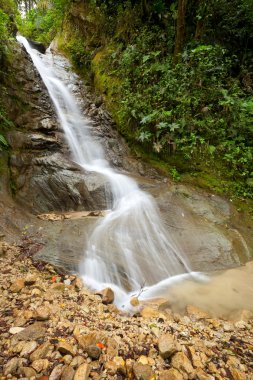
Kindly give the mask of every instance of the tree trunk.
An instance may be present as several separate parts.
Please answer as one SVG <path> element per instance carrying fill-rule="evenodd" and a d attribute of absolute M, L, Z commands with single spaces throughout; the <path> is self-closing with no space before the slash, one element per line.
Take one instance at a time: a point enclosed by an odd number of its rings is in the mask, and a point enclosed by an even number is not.
<path fill-rule="evenodd" d="M 204 21 L 202 20 L 198 20 L 197 22 L 195 34 L 195 39 L 198 41 L 200 41 L 202 38 L 204 31 Z"/>
<path fill-rule="evenodd" d="M 176 35 L 174 53 L 174 64 L 177 64 L 179 55 L 182 51 L 185 33 L 185 19 L 187 3 L 187 0 L 179 0 L 178 3 L 177 21 L 176 30 Z"/>
<path fill-rule="evenodd" d="M 197 16 L 202 16 L 197 21 L 195 33 L 195 39 L 199 42 L 202 38 L 204 32 L 206 12 L 206 5 L 204 1 L 203 0 L 199 0 L 197 10 Z"/>
<path fill-rule="evenodd" d="M 141 2 L 142 8 L 142 12 L 144 20 L 145 19 L 147 18 L 149 14 L 147 0 L 142 0 Z"/>

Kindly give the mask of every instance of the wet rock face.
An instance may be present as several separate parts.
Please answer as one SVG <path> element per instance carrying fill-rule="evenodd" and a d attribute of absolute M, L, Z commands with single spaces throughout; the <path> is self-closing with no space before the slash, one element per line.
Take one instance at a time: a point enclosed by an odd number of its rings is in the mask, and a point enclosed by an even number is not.
<path fill-rule="evenodd" d="M 34 41 L 30 39 L 28 39 L 28 41 L 31 47 L 34 49 L 38 50 L 40 53 L 45 54 L 46 50 L 46 48 L 42 43 Z"/>
<path fill-rule="evenodd" d="M 22 110 L 12 109 L 12 117 L 15 121 L 17 128 L 9 132 L 8 139 L 12 149 L 10 160 L 10 165 L 12 180 L 12 186 L 15 190 L 15 198 L 18 203 L 34 213 L 53 211 L 86 210 L 102 210 L 108 208 L 106 193 L 107 184 L 101 175 L 84 171 L 71 161 L 70 155 L 62 132 L 59 127 L 53 106 L 46 89 L 40 77 L 29 58 L 22 48 L 16 50 L 17 58 L 14 69 L 17 73 L 18 83 L 12 90 L 20 99 L 23 104 Z M 41 46 L 32 46 L 41 52 Z"/>

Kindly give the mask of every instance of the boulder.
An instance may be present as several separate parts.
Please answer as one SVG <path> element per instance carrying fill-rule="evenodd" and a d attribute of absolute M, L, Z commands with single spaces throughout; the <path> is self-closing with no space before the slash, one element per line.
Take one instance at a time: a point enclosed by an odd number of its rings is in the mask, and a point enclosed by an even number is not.
<path fill-rule="evenodd" d="M 247 378 L 246 374 L 244 373 L 238 369 L 234 367 L 229 367 L 229 372 L 230 376 L 229 377 L 233 380 L 246 380 Z M 202 380 L 201 378 L 200 380 Z"/>
<path fill-rule="evenodd" d="M 78 368 L 74 376 L 74 380 L 88 380 L 90 371 L 90 367 L 89 364 L 85 363 Z"/>
<path fill-rule="evenodd" d="M 97 293 L 97 294 L 101 296 L 102 300 L 102 303 L 108 305 L 106 304 L 110 304 L 113 303 L 114 299 L 114 293 L 112 289 L 110 288 L 106 288 L 104 289 Z"/>
<path fill-rule="evenodd" d="M 44 337 L 46 330 L 42 322 L 36 322 L 35 323 L 27 327 L 22 331 L 14 336 L 12 339 L 12 343 L 14 344 L 19 341 L 23 340 L 24 341 L 31 341 L 36 340 L 39 338 Z"/>
<path fill-rule="evenodd" d="M 119 344 L 117 342 L 114 338 L 108 337 L 107 342 L 107 347 L 106 352 L 107 356 L 109 359 L 113 359 L 114 357 L 118 355 L 119 348 Z"/>
<path fill-rule="evenodd" d="M 135 307 L 139 305 L 140 303 L 138 297 L 132 297 L 130 301 L 130 304 Z"/>
<path fill-rule="evenodd" d="M 64 368 L 61 375 L 61 380 L 73 380 L 75 373 L 74 369 L 72 368 L 74 367 L 68 366 Z"/>
<path fill-rule="evenodd" d="M 126 374 L 126 364 L 123 358 L 119 356 L 117 356 L 112 359 L 114 360 L 110 360 L 105 363 L 105 367 L 110 375 L 114 375 L 116 374 L 125 376 Z"/>
<path fill-rule="evenodd" d="M 175 353 L 180 350 L 180 346 L 176 339 L 173 335 L 167 333 L 160 336 L 158 343 L 159 352 L 162 358 L 165 359 L 169 358 L 170 357 Z"/>
<path fill-rule="evenodd" d="M 30 359 L 33 361 L 35 361 L 39 359 L 44 359 L 53 347 L 49 341 L 47 341 L 41 345 L 30 355 Z"/>
<path fill-rule="evenodd" d="M 187 376 L 194 373 L 194 370 L 190 361 L 186 355 L 182 352 L 177 352 L 172 358 L 171 363 L 172 367 L 173 367 L 182 373 L 185 373 Z"/>
<path fill-rule="evenodd" d="M 206 373 L 203 369 L 199 368 L 197 368 L 196 371 L 196 376 L 198 379 L 199 380 L 212 380 L 215 378 L 209 374 Z"/>
<path fill-rule="evenodd" d="M 155 374 L 150 365 L 144 365 L 140 363 L 135 363 L 133 367 L 133 372 L 136 380 L 151 380 L 155 378 Z"/>
<path fill-rule="evenodd" d="M 211 317 L 206 312 L 197 307 L 192 305 L 188 305 L 186 308 L 187 313 L 191 319 L 196 320 L 205 319 Z"/>
<path fill-rule="evenodd" d="M 89 334 L 81 335 L 79 331 L 77 330 L 76 332 L 74 329 L 74 335 L 78 342 L 81 347 L 86 350 L 87 347 L 91 345 L 95 345 L 99 342 L 99 338 L 97 332 L 90 332 Z"/>
<path fill-rule="evenodd" d="M 158 317 L 160 313 L 158 311 L 151 307 L 146 306 L 146 307 L 143 308 L 140 313 L 143 318 L 156 318 Z"/>
<path fill-rule="evenodd" d="M 149 358 L 146 356 L 142 355 L 138 358 L 137 362 L 143 364 L 144 365 L 149 364 Z"/>
<path fill-rule="evenodd" d="M 201 357 L 199 352 L 195 352 L 197 351 L 192 346 L 188 346 L 187 349 L 188 352 L 192 363 L 194 368 L 203 368 L 204 366 L 201 359 L 203 358 L 204 359 L 206 355 L 203 352 Z M 205 362 L 207 359 L 206 357 L 206 359 Z"/>
<path fill-rule="evenodd" d="M 15 280 L 12 284 L 10 288 L 10 291 L 14 293 L 18 293 L 24 288 L 25 284 L 23 279 L 19 279 Z"/>
<path fill-rule="evenodd" d="M 183 380 L 183 376 L 182 375 L 177 369 L 172 368 L 168 370 L 165 370 L 160 373 L 159 380 Z"/>

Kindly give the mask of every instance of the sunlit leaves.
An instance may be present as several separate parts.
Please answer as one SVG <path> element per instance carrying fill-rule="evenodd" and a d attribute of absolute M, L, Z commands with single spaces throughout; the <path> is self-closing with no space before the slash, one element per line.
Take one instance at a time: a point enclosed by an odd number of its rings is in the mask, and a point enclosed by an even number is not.
<path fill-rule="evenodd" d="M 150 141 L 152 137 L 152 136 L 151 132 L 145 131 L 141 131 L 138 136 L 138 138 L 137 136 L 138 141 L 143 142 Z"/>

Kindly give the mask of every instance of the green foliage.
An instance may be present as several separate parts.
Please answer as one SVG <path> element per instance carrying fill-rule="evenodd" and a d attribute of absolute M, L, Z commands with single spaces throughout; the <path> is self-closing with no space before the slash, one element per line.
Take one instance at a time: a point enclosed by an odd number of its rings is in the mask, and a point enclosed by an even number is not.
<path fill-rule="evenodd" d="M 6 13 L 4 13 L 0 8 L 0 34 L 1 38 L 0 45 L 0 61 L 2 64 L 7 54 L 7 47 L 6 43 L 7 43 L 9 37 L 8 34 L 8 17 Z"/>
<path fill-rule="evenodd" d="M 12 127 L 12 124 L 8 117 L 3 105 L 7 94 L 6 87 L 11 59 L 12 56 L 11 51 L 12 42 L 14 38 L 14 35 L 16 30 L 15 19 L 17 12 L 17 7 L 16 3 L 12 0 L 0 0 L 0 152 L 9 148 L 9 145 L 5 137 L 5 131 Z M 1 155 L 0 172 L 3 172 L 4 162 L 3 155 Z"/>
<path fill-rule="evenodd" d="M 4 136 L 0 134 L 0 151 L 4 148 L 8 148 L 9 144 L 8 143 L 4 137 Z"/>
<path fill-rule="evenodd" d="M 2 76 L 4 76 L 10 55 L 9 47 L 9 43 L 11 39 L 11 36 L 9 30 L 9 26 L 10 22 L 8 14 L 6 14 L 1 8 L 0 11 L 0 61 L 0 80 Z"/>
<path fill-rule="evenodd" d="M 17 14 L 17 5 L 16 1 L 12 0 L 0 0 L 0 8 L 3 12 L 9 16 L 13 16 Z"/>
<path fill-rule="evenodd" d="M 31 10 L 27 13 L 25 18 L 20 18 L 18 23 L 20 33 L 27 37 L 37 41 L 39 41 L 48 45 L 52 40 L 55 36 L 57 32 L 61 27 L 64 18 L 65 12 L 70 3 L 70 0 L 54 0 L 49 3 L 41 1 L 39 2 L 37 7 Z"/>
<path fill-rule="evenodd" d="M 16 31 L 15 18 L 17 14 L 17 6 L 14 0 L 0 0 L 0 82 L 2 82 L 5 76 L 8 69 L 8 65 L 11 57 L 11 52 L 10 48 L 11 42 Z"/>
<path fill-rule="evenodd" d="M 181 177 L 176 168 L 172 168 L 170 171 L 170 175 L 171 175 L 173 180 L 177 182 L 181 180 Z"/>
<path fill-rule="evenodd" d="M 6 113 L 0 103 L 0 151 L 4 150 L 9 148 L 9 145 L 6 139 L 2 133 L 3 133 L 13 127 L 13 123 L 9 120 L 6 114 Z"/>
<path fill-rule="evenodd" d="M 84 43 L 84 41 L 79 37 L 80 38 L 73 39 L 66 47 L 70 55 L 71 60 L 78 69 L 81 69 L 86 68 L 86 69 L 90 68 L 91 59 L 91 55 L 89 51 L 86 51 Z"/>
<path fill-rule="evenodd" d="M 247 180 L 252 174 L 253 142 L 253 107 L 252 98 L 244 92 L 238 79 L 232 76 L 234 57 L 224 48 L 219 45 L 199 45 L 192 47 L 190 43 L 184 51 L 180 63 L 173 67 L 171 56 L 162 54 L 162 48 L 157 41 L 157 27 L 152 29 L 143 29 L 133 43 L 124 49 L 120 48 L 110 55 L 111 75 L 116 75 L 121 81 L 120 93 L 121 101 L 118 112 L 123 123 L 128 125 L 128 130 L 133 130 L 137 140 L 152 149 L 164 159 L 169 158 L 175 151 L 181 155 L 181 159 L 189 162 L 189 168 L 194 168 L 196 164 L 204 161 L 210 165 L 217 161 L 222 162 L 228 178 Z"/>

